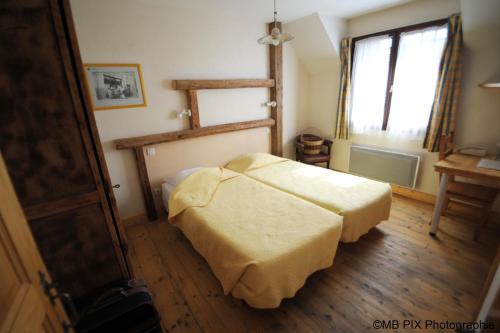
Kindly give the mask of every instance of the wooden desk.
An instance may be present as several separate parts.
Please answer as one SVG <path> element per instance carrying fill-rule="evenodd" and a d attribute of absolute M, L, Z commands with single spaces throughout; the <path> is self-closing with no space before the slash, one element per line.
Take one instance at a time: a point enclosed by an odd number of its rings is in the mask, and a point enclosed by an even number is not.
<path fill-rule="evenodd" d="M 496 170 L 476 167 L 481 157 L 458 154 L 452 154 L 445 159 L 437 162 L 434 166 L 436 172 L 442 173 L 439 189 L 437 196 L 432 219 L 431 228 L 429 233 L 433 236 L 436 234 L 438 227 L 441 213 L 444 202 L 446 192 L 451 176 L 458 176 L 491 182 L 500 182 L 500 171 Z"/>

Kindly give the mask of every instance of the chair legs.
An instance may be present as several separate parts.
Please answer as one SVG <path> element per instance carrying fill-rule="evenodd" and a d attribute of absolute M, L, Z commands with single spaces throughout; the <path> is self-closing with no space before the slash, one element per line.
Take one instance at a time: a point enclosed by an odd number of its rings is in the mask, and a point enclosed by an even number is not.
<path fill-rule="evenodd" d="M 491 211 L 492 205 L 492 204 L 487 207 L 484 208 L 481 213 L 481 216 L 478 222 L 479 222 L 474 231 L 474 235 L 473 240 L 476 241 L 478 240 L 478 237 L 481 229 L 485 226 L 487 222 Z"/>
<path fill-rule="evenodd" d="M 479 234 L 481 229 L 485 226 L 488 220 L 493 204 L 494 203 L 491 203 L 485 207 L 482 207 L 481 210 L 480 216 L 478 220 L 474 230 L 473 239 L 474 241 L 478 241 Z M 446 192 L 442 208 L 440 213 L 440 217 L 446 215 L 446 212 L 448 208 L 450 201 L 450 196 L 448 192 Z M 429 225 L 431 225 L 431 222 L 429 222 Z"/>
<path fill-rule="evenodd" d="M 443 204 L 442 209 L 440 213 L 440 215 L 444 215 L 445 212 L 448 208 L 450 201 L 450 197 L 448 193 L 449 192 L 446 192 Z"/>

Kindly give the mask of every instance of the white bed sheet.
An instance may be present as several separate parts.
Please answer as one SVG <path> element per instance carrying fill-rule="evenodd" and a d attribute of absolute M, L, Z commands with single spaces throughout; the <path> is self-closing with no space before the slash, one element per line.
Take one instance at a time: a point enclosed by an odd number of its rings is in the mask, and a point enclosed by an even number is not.
<path fill-rule="evenodd" d="M 167 212 L 169 211 L 168 204 L 168 200 L 170 195 L 175 188 L 175 186 L 169 183 L 165 182 L 164 182 L 161 187 L 162 195 L 162 201 Z"/>

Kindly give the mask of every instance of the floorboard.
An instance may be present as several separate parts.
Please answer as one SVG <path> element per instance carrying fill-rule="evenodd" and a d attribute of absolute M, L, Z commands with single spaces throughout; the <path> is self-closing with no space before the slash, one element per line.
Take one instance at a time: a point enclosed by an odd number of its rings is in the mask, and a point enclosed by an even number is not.
<path fill-rule="evenodd" d="M 223 294 L 222 288 L 205 261 L 194 249 L 180 231 L 163 220 L 135 224 L 127 228 L 133 265 L 139 276 L 145 279 L 154 295 L 156 303 L 162 316 L 162 324 L 165 332 L 356 332 L 373 331 L 374 320 L 401 320 L 471 321 L 475 312 L 482 286 L 500 240 L 500 224 L 491 223 L 484 229 L 476 243 L 472 239 L 474 224 L 457 218 L 443 217 L 437 237 L 428 236 L 429 223 L 433 207 L 427 204 L 396 196 L 393 201 L 390 219 L 371 231 L 356 243 L 340 244 L 333 266 L 313 274 L 294 298 L 284 300 L 279 308 L 271 310 L 256 310 L 237 300 Z"/>

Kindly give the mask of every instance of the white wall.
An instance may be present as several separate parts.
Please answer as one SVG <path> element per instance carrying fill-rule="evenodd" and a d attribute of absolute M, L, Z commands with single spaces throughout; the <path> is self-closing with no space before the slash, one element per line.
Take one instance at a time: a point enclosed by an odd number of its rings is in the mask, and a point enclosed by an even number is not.
<path fill-rule="evenodd" d="M 285 24 L 284 29 L 294 34 L 296 38 L 290 43 L 307 70 L 308 76 L 307 94 L 308 98 L 307 113 L 303 128 L 310 132 L 328 137 L 332 136 L 332 127 L 335 123 L 335 113 L 338 97 L 340 74 L 339 47 L 340 41 L 345 32 L 345 20 L 330 16 L 312 14 Z"/>
<path fill-rule="evenodd" d="M 346 33 L 346 20 L 330 16 L 320 15 L 321 20 L 329 40 L 329 42 L 334 51 L 334 57 L 330 60 L 331 66 L 315 72 L 310 72 L 309 98 L 311 111 L 308 118 L 308 125 L 319 130 L 321 135 L 329 138 L 333 138 L 332 128 L 335 128 L 339 89 L 340 83 L 340 60 L 339 55 L 340 41 Z"/>
<path fill-rule="evenodd" d="M 337 107 L 340 77 L 340 65 L 338 62 L 335 67 L 322 73 L 310 74 L 309 79 L 309 101 L 310 112 L 308 116 L 308 126 L 317 130 L 323 137 L 333 138 L 333 129 L 335 128 L 336 116 L 336 111 Z M 316 133 L 313 129 L 312 133 Z"/>
<path fill-rule="evenodd" d="M 303 63 L 297 56 L 293 48 L 290 44 L 284 44 L 283 64 L 284 78 L 283 86 L 284 120 L 283 126 L 284 132 L 284 156 L 291 158 L 295 158 L 294 138 L 307 127 L 307 122 L 310 102 L 308 92 L 308 88 L 310 84 L 310 79 Z"/>
<path fill-rule="evenodd" d="M 500 89 L 486 89 L 478 87 L 479 83 L 491 80 L 500 81 L 500 0 L 461 0 L 465 47 L 464 52 L 462 95 L 458 120 L 457 139 L 457 144 L 480 144 L 494 151 L 494 145 L 500 141 Z"/>
<path fill-rule="evenodd" d="M 148 107 L 101 111 L 95 112 L 96 119 L 112 181 L 121 184 L 121 188 L 115 192 L 121 216 L 126 218 L 143 212 L 144 208 L 134 160 L 131 152 L 114 150 L 113 139 L 179 130 L 188 127 L 187 121 L 175 118 L 174 112 L 186 108 L 186 101 L 183 93 L 171 89 L 171 79 L 265 78 L 269 75 L 267 47 L 257 44 L 256 40 L 267 32 L 266 22 L 247 17 L 232 7 L 215 7 L 204 1 L 191 1 L 163 0 L 72 0 L 71 2 L 83 63 L 141 63 L 148 102 Z M 222 164 L 241 152 L 269 150 L 269 135 L 267 129 L 259 129 L 206 138 L 159 145 L 157 156 L 146 157 L 150 178 L 155 185 L 163 178 L 193 164 Z M 260 105 L 269 99 L 268 89 L 240 89 L 236 90 L 202 91 L 199 95 L 201 125 L 210 125 L 269 117 L 269 110 Z M 291 142 L 305 120 L 306 115 L 308 79 L 304 68 L 290 47 L 285 44 L 284 53 L 284 136 L 285 152 L 289 157 L 293 149 Z"/>

